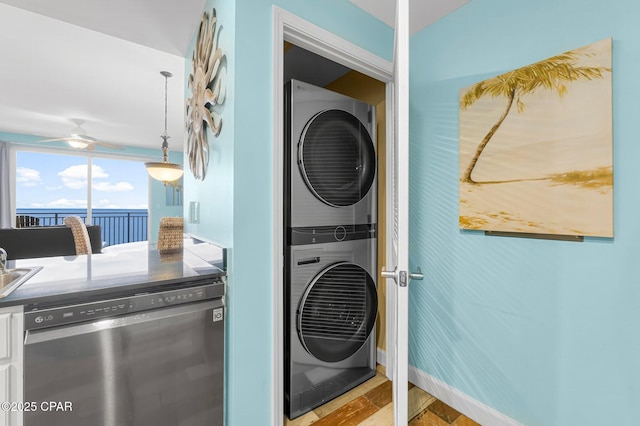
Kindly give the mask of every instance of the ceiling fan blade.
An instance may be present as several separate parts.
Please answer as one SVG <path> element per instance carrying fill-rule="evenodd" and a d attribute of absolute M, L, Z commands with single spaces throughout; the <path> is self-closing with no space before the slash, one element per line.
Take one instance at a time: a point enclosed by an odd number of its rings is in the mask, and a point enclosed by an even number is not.
<path fill-rule="evenodd" d="M 123 150 L 124 148 L 118 145 L 110 143 L 99 141 L 97 141 L 92 144 L 97 145 L 98 145 L 103 147 L 112 149 Z"/>
<path fill-rule="evenodd" d="M 94 138 L 85 134 L 81 134 L 73 133 L 69 135 L 64 137 L 65 140 L 75 140 L 80 141 L 86 143 L 94 143 L 98 141 Z"/>
<path fill-rule="evenodd" d="M 67 138 L 51 138 L 53 139 L 48 139 L 36 141 L 39 142 L 47 142 L 62 141 L 66 141 Z"/>
<path fill-rule="evenodd" d="M 87 135 L 86 130 L 82 126 L 85 122 L 85 120 L 79 119 L 71 119 L 71 121 L 75 123 L 77 127 L 64 137 L 46 139 L 38 142 L 46 142 L 63 141 L 70 145 L 73 149 L 95 150 L 95 144 L 110 149 L 123 150 L 124 148 L 118 145 L 106 142 L 99 141 L 95 138 Z"/>

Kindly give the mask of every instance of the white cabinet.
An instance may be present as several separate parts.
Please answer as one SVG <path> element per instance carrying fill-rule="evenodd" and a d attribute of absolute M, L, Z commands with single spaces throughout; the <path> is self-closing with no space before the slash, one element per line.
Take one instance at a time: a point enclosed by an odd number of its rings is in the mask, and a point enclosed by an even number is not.
<path fill-rule="evenodd" d="M 19 306 L 0 308 L 0 426 L 22 426 L 22 413 L 21 411 L 23 398 L 23 307 Z"/>

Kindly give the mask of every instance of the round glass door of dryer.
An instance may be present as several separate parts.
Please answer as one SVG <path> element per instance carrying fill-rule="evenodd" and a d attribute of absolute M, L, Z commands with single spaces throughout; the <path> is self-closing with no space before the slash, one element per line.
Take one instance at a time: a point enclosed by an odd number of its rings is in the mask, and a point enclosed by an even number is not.
<path fill-rule="evenodd" d="M 348 358 L 357 352 L 366 342 L 375 324 L 378 303 L 375 282 L 361 266 L 346 262 L 341 262 L 329 266 L 316 275 L 306 289 L 300 302 L 297 313 L 297 329 L 300 340 L 305 349 L 314 357 L 326 362 L 338 362 Z"/>
<path fill-rule="evenodd" d="M 367 195 L 374 181 L 376 165 L 375 146 L 368 131 L 358 118 L 343 110 L 332 109 L 321 112 L 312 117 L 305 126 L 300 139 L 298 149 L 298 162 L 301 173 L 308 188 L 319 200 L 333 207 L 342 207 L 354 205 Z"/>

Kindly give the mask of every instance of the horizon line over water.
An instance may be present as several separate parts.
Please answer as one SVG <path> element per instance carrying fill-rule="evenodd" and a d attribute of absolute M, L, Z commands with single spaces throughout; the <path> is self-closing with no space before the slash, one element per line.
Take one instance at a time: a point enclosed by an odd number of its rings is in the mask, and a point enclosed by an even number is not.
<path fill-rule="evenodd" d="M 33 208 L 29 208 L 16 208 L 16 213 L 19 213 L 20 211 L 29 212 L 33 211 L 42 212 L 72 212 L 86 213 L 88 208 Z M 109 212 L 120 211 L 143 212 L 148 212 L 148 208 L 146 209 L 122 208 L 92 208 L 92 213 L 97 212 Z"/>

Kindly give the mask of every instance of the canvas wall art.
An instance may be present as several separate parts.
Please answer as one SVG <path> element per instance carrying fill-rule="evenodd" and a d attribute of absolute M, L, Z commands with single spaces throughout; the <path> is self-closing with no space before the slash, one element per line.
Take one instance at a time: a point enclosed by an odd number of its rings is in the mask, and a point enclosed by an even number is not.
<path fill-rule="evenodd" d="M 579 236 L 613 237 L 612 75 L 611 54 L 612 42 L 609 38 L 482 81 L 460 90 L 460 138 L 459 227 L 464 229 Z"/>

